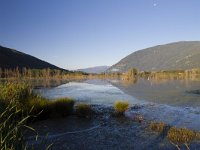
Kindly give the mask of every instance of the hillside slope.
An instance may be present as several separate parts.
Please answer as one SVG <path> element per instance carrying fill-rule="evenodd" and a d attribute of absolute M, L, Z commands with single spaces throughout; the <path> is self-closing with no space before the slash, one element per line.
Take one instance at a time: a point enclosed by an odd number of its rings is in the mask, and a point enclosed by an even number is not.
<path fill-rule="evenodd" d="M 62 69 L 58 67 L 49 63 L 32 56 L 29 55 L 12 49 L 0 46 L 0 68 L 4 69 L 4 68 L 8 69 L 12 69 L 17 67 L 22 68 L 24 67 L 32 69 L 42 69 L 46 68 L 55 69 Z"/>
<path fill-rule="evenodd" d="M 193 41 L 191 42 L 180 42 L 172 43 L 164 45 L 160 45 L 137 51 L 131 54 L 124 58 L 116 64 L 111 67 L 106 71 L 108 72 L 117 71 L 122 72 L 126 71 L 131 68 L 136 68 L 141 71 L 150 71 L 171 70 L 179 70 L 195 68 L 200 68 L 200 42 L 198 41 Z"/>

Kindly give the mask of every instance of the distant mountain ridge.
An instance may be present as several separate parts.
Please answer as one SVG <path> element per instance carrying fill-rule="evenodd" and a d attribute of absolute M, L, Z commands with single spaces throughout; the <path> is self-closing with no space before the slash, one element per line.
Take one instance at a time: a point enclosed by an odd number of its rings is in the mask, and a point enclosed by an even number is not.
<path fill-rule="evenodd" d="M 36 69 L 43 69 L 47 68 L 54 69 L 62 69 L 58 67 L 49 63 L 39 59 L 35 57 L 21 52 L 13 49 L 8 48 L 1 46 L 0 47 L 0 68 L 5 69 L 13 69 L 17 67 L 20 68 L 27 67 L 25 68 Z M 64 70 L 63 68 L 62 70 Z"/>
<path fill-rule="evenodd" d="M 76 70 L 79 71 L 80 71 L 88 73 L 102 73 L 106 71 L 109 67 L 110 66 L 95 66 L 97 67 L 92 67 L 81 69 Z"/>
<path fill-rule="evenodd" d="M 131 54 L 124 58 L 114 65 L 110 67 L 107 71 L 108 72 L 113 72 L 117 71 L 120 72 L 124 72 L 131 68 L 136 68 L 141 71 L 151 71 L 172 70 L 182 70 L 196 68 L 200 68 L 200 41 L 180 41 L 182 42 L 168 43 L 170 44 L 160 45 L 156 46 L 137 51 Z"/>

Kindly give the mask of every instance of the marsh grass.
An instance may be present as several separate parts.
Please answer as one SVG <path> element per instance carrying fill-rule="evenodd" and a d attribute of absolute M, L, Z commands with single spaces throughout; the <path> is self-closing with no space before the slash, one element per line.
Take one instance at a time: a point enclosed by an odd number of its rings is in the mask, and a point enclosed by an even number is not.
<path fill-rule="evenodd" d="M 0 150 L 18 150 L 18 149 L 22 150 L 27 149 L 27 146 L 24 137 L 24 130 L 26 129 L 35 130 L 28 125 L 29 121 L 33 119 L 33 118 L 37 120 L 47 119 L 51 117 L 64 117 L 69 115 L 73 112 L 74 108 L 74 100 L 68 98 L 64 98 L 52 100 L 49 100 L 39 95 L 35 94 L 30 86 L 24 83 L 5 83 L 0 85 Z M 167 133 L 167 137 L 170 142 L 180 150 L 180 146 L 185 145 L 189 150 L 189 145 L 195 138 L 200 141 L 200 133 L 192 131 L 188 129 L 182 128 L 171 127 Z M 76 112 L 77 116 L 89 118 L 94 112 L 89 104 L 78 104 L 76 107 Z M 129 103 L 122 101 L 116 101 L 114 104 L 114 110 L 117 115 L 124 115 L 125 111 L 129 109 Z M 153 122 L 149 125 L 151 130 L 161 133 L 165 129 L 166 125 L 162 122 Z"/>
<path fill-rule="evenodd" d="M 166 126 L 167 125 L 163 122 L 151 122 L 149 126 L 149 127 L 152 131 L 160 133 L 164 132 L 164 130 Z"/>
<path fill-rule="evenodd" d="M 5 108 L 0 110 L 0 150 L 28 150 L 26 149 L 35 150 L 49 150 L 53 144 L 54 143 L 49 144 L 46 139 L 43 139 L 40 143 L 39 141 L 39 146 L 27 144 L 27 138 L 26 140 L 24 134 L 26 134 L 26 131 L 30 130 L 34 132 L 36 134 L 35 138 L 35 142 L 38 142 L 37 138 L 38 136 L 36 133 L 35 129 L 28 125 L 28 120 L 31 116 L 26 112 L 25 112 L 21 109 L 19 109 L 14 101 L 11 101 Z"/>
<path fill-rule="evenodd" d="M 34 95 L 32 91 L 32 88 L 28 85 L 24 83 L 7 82 L 7 83 L 2 84 L 1 82 L 0 87 L 0 98 L 1 102 L 9 104 L 11 100 L 12 101 L 14 102 L 18 105 L 20 105 L 26 103 L 27 100 Z"/>
<path fill-rule="evenodd" d="M 28 148 L 24 138 L 24 132 L 28 129 L 34 131 L 34 129 L 27 125 L 34 119 L 39 120 L 46 119 L 52 117 L 64 117 L 71 114 L 73 111 L 74 104 L 74 100 L 67 98 L 52 100 L 51 101 L 36 94 L 35 94 L 30 86 L 24 83 L 13 83 L 8 82 L 6 83 L 1 83 L 0 86 L 0 150 L 24 150 Z M 47 150 L 51 146 L 49 145 L 45 146 Z"/>
<path fill-rule="evenodd" d="M 188 150 L 190 149 L 189 146 L 190 143 L 194 140 L 196 135 L 194 131 L 184 128 L 171 127 L 168 133 L 167 137 L 172 144 L 177 147 L 178 150 L 180 150 L 180 146 L 183 145 L 185 145 Z"/>
<path fill-rule="evenodd" d="M 35 100 L 30 101 L 29 106 L 29 108 L 33 106 L 32 115 L 36 115 L 38 117 L 35 119 L 40 120 L 50 118 L 61 117 L 65 117 L 71 114 L 72 114 L 74 106 L 74 100 L 68 98 L 64 98 L 53 100 L 51 101 L 41 97 Z"/>
<path fill-rule="evenodd" d="M 129 106 L 129 103 L 124 101 L 116 101 L 114 104 L 115 113 L 118 115 L 124 115 L 125 111 L 128 110 Z"/>
<path fill-rule="evenodd" d="M 33 109 L 31 113 L 32 118 L 35 118 L 35 120 L 41 120 L 49 118 L 52 112 L 51 109 L 52 111 L 52 109 L 50 105 L 50 101 L 44 98 L 40 97 L 39 97 L 35 99 L 31 99 L 27 104 L 27 109 L 31 109 L 29 108 L 33 107 Z"/>
<path fill-rule="evenodd" d="M 200 133 L 186 128 L 183 128 L 171 127 L 163 122 L 151 122 L 149 126 L 149 127 L 152 131 L 157 132 L 161 134 L 169 140 L 171 144 L 175 146 L 178 150 L 180 150 L 182 146 L 185 146 L 187 150 L 191 150 L 190 149 L 189 145 L 194 141 L 196 140 L 199 141 L 200 139 Z"/>
<path fill-rule="evenodd" d="M 90 105 L 86 104 L 78 104 L 76 107 L 76 114 L 78 117 L 89 118 L 92 116 L 93 112 L 93 111 Z"/>
<path fill-rule="evenodd" d="M 8 83 L 0 84 L 0 102 L 1 106 L 5 106 L 9 104 L 10 100 L 11 101 L 15 102 L 17 109 L 21 109 L 25 112 L 29 112 L 31 108 L 32 110 L 30 115 L 32 116 L 31 118 L 36 115 L 36 120 L 40 120 L 49 118 L 50 117 L 64 117 L 70 115 L 73 111 L 74 104 L 74 100 L 67 98 L 62 98 L 53 100 L 49 100 L 39 95 L 34 93 L 31 87 L 25 83 L 12 82 L 14 83 L 6 82 Z"/>
<path fill-rule="evenodd" d="M 196 134 L 196 138 L 199 142 L 200 140 L 200 132 L 197 132 Z"/>
<path fill-rule="evenodd" d="M 5 109 L 1 109 L 0 116 L 0 149 L 3 150 L 16 150 L 20 149 L 21 150 L 26 149 L 26 146 L 23 134 L 23 131 L 28 128 L 28 129 L 35 130 L 29 126 L 27 126 L 27 120 L 28 120 L 30 116 L 21 109 L 18 108 L 14 101 L 11 101 L 7 106 Z"/>
<path fill-rule="evenodd" d="M 73 113 L 74 103 L 75 103 L 74 100 L 67 98 L 59 98 L 61 99 L 57 99 L 52 102 L 50 103 L 52 104 L 50 104 L 53 110 L 53 113 L 55 113 L 61 116 L 62 117 L 68 116 L 69 115 Z"/>

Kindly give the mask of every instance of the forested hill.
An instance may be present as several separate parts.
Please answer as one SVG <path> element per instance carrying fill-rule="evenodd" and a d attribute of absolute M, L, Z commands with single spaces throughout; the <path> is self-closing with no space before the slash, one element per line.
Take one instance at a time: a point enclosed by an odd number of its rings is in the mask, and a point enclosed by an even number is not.
<path fill-rule="evenodd" d="M 129 55 L 108 69 L 107 72 L 117 71 L 120 72 L 124 72 L 128 70 L 128 69 L 135 68 L 141 71 L 151 71 L 172 70 L 182 70 L 196 68 L 200 68 L 200 42 L 198 41 L 186 41 L 188 42 L 182 41 L 184 42 L 180 42 L 172 43 L 164 45 L 160 45 L 153 47 L 152 47 L 137 51 Z"/>

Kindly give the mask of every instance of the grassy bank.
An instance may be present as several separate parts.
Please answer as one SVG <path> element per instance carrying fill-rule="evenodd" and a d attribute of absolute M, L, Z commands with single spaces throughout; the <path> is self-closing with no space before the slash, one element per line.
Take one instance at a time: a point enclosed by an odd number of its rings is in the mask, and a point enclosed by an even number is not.
<path fill-rule="evenodd" d="M 54 117 L 64 117 L 70 115 L 73 111 L 74 104 L 74 100 L 67 98 L 57 99 L 51 101 L 40 96 L 34 93 L 31 87 L 24 83 L 6 83 L 0 84 L 0 141 L 0 150 L 19 150 L 28 149 L 24 137 L 24 132 L 26 129 L 35 130 L 29 126 L 30 122 L 49 118 Z"/>
<path fill-rule="evenodd" d="M 53 80 L 75 80 L 96 79 L 118 79 L 128 82 L 126 83 L 130 82 L 134 83 L 138 81 L 136 80 L 140 78 L 155 80 L 172 80 L 176 79 L 187 80 L 200 80 L 200 70 L 199 68 L 195 68 L 187 70 L 170 70 L 150 71 L 145 71 L 137 70 L 137 68 L 131 68 L 125 72 L 107 72 L 99 74 L 92 73 L 88 73 L 77 71 L 71 71 L 52 69 L 47 68 L 45 69 L 36 69 L 18 68 L 19 67 L 12 69 L 1 69 L 0 67 L 0 78 L 3 79 L 20 79 L 28 80 L 32 79 Z"/>
<path fill-rule="evenodd" d="M 45 119 L 46 118 L 55 116 L 59 116 L 61 117 L 69 115 L 72 113 L 74 104 L 74 100 L 68 98 L 64 98 L 52 100 L 49 100 L 37 94 L 35 94 L 30 86 L 24 83 L 11 83 L 7 82 L 9 83 L 0 84 L 0 102 L 2 107 L 6 107 L 11 101 L 15 104 L 17 108 L 22 110 L 26 112 L 30 112 L 32 116 L 38 116 L 37 118 Z"/>

